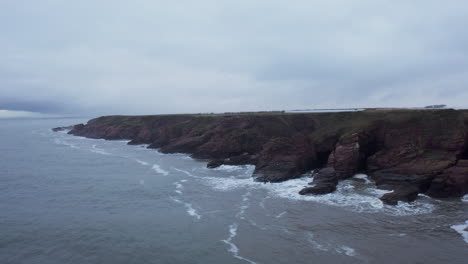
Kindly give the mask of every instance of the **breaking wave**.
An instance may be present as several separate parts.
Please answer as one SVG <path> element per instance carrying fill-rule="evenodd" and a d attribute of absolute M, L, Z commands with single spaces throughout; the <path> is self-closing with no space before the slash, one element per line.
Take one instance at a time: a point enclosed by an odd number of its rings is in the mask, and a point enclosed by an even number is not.
<path fill-rule="evenodd" d="M 276 197 L 300 201 L 310 201 L 335 206 L 342 207 L 360 212 L 367 212 L 371 213 L 378 212 L 382 212 L 393 215 L 410 215 L 431 213 L 434 209 L 434 205 L 430 203 L 430 199 L 423 197 L 416 201 L 411 203 L 406 203 L 400 202 L 395 206 L 384 205 L 379 198 L 388 191 L 377 189 L 371 181 L 364 183 L 355 182 L 351 179 L 343 181 L 339 183 L 335 192 L 323 195 L 300 195 L 299 192 L 303 187 L 308 187 L 313 178 L 307 176 L 278 183 L 267 183 L 257 182 L 250 176 L 253 172 L 254 166 L 245 166 L 243 173 L 236 177 L 202 177 L 205 183 L 215 190 L 222 191 L 228 191 L 243 188 L 264 189 L 268 191 L 271 196 Z M 362 175 L 357 177 L 364 178 Z"/>
<path fill-rule="evenodd" d="M 468 219 L 464 224 L 456 225 L 452 225 L 451 228 L 461 235 L 466 243 L 468 243 L 468 231 L 466 230 L 468 227 Z"/>
<path fill-rule="evenodd" d="M 464 195 L 461 200 L 463 201 L 461 202 L 468 202 L 468 194 L 466 195 Z"/>

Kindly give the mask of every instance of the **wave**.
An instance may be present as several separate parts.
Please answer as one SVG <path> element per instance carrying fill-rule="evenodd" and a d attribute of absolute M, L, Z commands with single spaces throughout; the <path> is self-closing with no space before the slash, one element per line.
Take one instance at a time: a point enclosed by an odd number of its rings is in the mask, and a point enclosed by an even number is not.
<path fill-rule="evenodd" d="M 456 225 L 452 225 L 451 228 L 461 235 L 466 243 L 468 243 L 468 231 L 466 231 L 468 227 L 468 219 L 464 224 Z"/>
<path fill-rule="evenodd" d="M 299 192 L 302 188 L 307 187 L 312 178 L 307 176 L 278 183 L 263 183 L 254 181 L 253 177 L 244 178 L 245 173 L 239 177 L 230 177 L 226 178 L 216 177 L 203 177 L 206 184 L 219 191 L 229 191 L 241 188 L 266 189 L 272 197 L 276 197 L 294 200 L 316 202 L 333 206 L 343 207 L 354 211 L 374 213 L 375 212 L 382 212 L 393 215 L 411 215 L 431 213 L 434 209 L 434 205 L 427 201 L 431 199 L 423 198 L 411 203 L 406 203 L 400 202 L 395 206 L 384 205 L 379 198 L 388 191 L 377 189 L 373 183 L 367 183 L 367 188 L 356 190 L 355 187 L 356 182 L 352 180 L 346 180 L 339 183 L 335 192 L 323 195 L 300 195 Z M 251 169 L 246 169 L 245 172 L 250 172 Z"/>
<path fill-rule="evenodd" d="M 233 240 L 237 235 L 238 225 L 237 223 L 234 223 L 229 226 L 229 235 L 227 239 L 221 241 L 228 245 L 229 245 L 229 247 L 228 251 L 232 253 L 233 257 L 238 258 L 236 259 L 242 260 L 251 264 L 255 264 L 257 263 L 249 259 L 243 257 L 239 255 L 239 250 L 237 246 L 232 242 Z"/>
<path fill-rule="evenodd" d="M 461 200 L 463 202 L 468 202 L 468 194 L 466 195 L 464 195 Z"/>
<path fill-rule="evenodd" d="M 169 172 L 165 170 L 162 169 L 158 164 L 154 164 L 152 167 L 152 169 L 156 172 L 165 176 L 168 176 L 169 174 Z"/>

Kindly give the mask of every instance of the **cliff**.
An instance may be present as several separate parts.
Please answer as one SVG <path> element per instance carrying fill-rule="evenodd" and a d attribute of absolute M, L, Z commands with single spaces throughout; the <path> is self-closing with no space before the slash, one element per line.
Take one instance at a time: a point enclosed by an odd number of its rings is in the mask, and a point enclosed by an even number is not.
<path fill-rule="evenodd" d="M 420 192 L 435 197 L 458 197 L 468 193 L 468 112 L 448 109 L 445 110 L 370 110 L 359 112 L 321 113 L 262 113 L 219 115 L 168 115 L 146 116 L 105 116 L 90 120 L 87 124 L 75 125 L 69 133 L 79 136 L 112 140 L 131 140 L 128 144 L 149 144 L 149 148 L 156 148 L 165 153 L 189 153 L 195 158 L 209 160 L 208 167 L 215 167 L 224 164 L 236 165 L 251 164 L 256 166 L 254 175 L 258 181 L 278 182 L 297 177 L 308 171 L 319 169 L 314 178 L 313 186 L 302 190 L 300 194 L 320 194 L 334 191 L 338 181 L 348 178 L 359 172 L 368 174 L 380 188 L 395 190 L 381 198 L 387 204 L 395 204 L 399 201 L 413 201 Z"/>

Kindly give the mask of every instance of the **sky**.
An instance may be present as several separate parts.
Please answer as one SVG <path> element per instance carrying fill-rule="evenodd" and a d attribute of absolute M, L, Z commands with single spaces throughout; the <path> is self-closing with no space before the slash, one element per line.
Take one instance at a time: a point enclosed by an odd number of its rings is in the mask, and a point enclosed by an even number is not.
<path fill-rule="evenodd" d="M 215 0 L 185 0 L 169 1 L 147 0 L 86 0 L 74 1 L 52 0 L 0 0 L 0 110 L 37 112 L 55 115 L 152 114 L 302 109 L 307 108 L 386 107 L 411 107 L 435 104 L 446 104 L 453 107 L 468 107 L 468 2 L 464 0 L 352 0 L 287 0 L 239 0 L 235 1 Z"/>

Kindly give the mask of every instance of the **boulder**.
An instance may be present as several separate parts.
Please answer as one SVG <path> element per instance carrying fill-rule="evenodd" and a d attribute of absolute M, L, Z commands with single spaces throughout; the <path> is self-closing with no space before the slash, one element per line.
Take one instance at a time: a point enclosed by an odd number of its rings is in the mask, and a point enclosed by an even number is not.
<path fill-rule="evenodd" d="M 420 190 L 416 187 L 411 185 L 399 185 L 394 187 L 393 192 L 384 194 L 380 199 L 381 200 L 386 204 L 391 205 L 397 205 L 399 200 L 400 201 L 407 202 L 411 202 L 417 199 L 419 191 Z"/>
<path fill-rule="evenodd" d="M 323 168 L 325 169 L 320 169 L 314 176 L 313 182 L 311 184 L 315 186 L 303 188 L 299 193 L 299 194 L 303 195 L 308 194 L 325 194 L 330 193 L 336 190 L 336 187 L 338 183 L 338 179 L 336 173 L 336 171 L 332 168 Z"/>
<path fill-rule="evenodd" d="M 224 161 L 225 160 L 220 159 L 217 159 L 213 160 L 209 162 L 208 161 L 207 168 L 216 168 L 222 165 L 223 165 Z"/>

